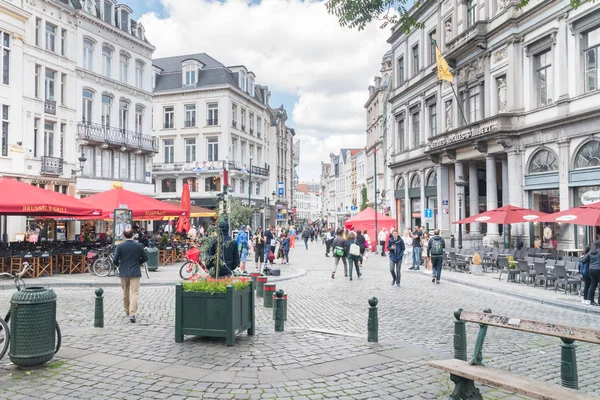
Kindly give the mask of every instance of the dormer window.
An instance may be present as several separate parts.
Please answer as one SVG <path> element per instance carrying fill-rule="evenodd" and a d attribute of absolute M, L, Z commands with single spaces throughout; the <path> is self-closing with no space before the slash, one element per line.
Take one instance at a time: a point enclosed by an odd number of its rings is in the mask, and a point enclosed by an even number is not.
<path fill-rule="evenodd" d="M 240 71 L 239 74 L 239 86 L 241 90 L 245 92 L 246 90 L 246 74 L 244 71 Z"/>
<path fill-rule="evenodd" d="M 254 97 L 255 91 L 254 79 L 250 78 L 247 80 L 249 81 L 249 85 L 248 92 L 251 97 Z"/>
<path fill-rule="evenodd" d="M 125 32 L 129 32 L 129 19 L 130 15 L 128 11 L 124 9 L 121 9 L 118 15 L 119 17 L 119 28 Z"/>
<path fill-rule="evenodd" d="M 200 68 L 199 62 L 194 60 L 189 60 L 182 63 L 182 76 L 183 86 L 196 86 L 198 79 L 198 72 Z"/>
<path fill-rule="evenodd" d="M 104 0 L 102 8 L 102 14 L 103 12 L 102 19 L 107 23 L 113 25 L 113 3 L 107 0 Z"/>

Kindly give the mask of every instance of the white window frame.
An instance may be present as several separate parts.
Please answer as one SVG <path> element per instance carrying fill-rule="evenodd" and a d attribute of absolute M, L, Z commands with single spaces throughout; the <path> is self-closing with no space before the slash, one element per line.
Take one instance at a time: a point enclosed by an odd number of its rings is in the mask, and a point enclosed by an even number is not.
<path fill-rule="evenodd" d="M 534 80 L 536 99 L 536 107 L 543 107 L 553 103 L 553 79 L 552 56 L 552 48 L 547 48 L 534 55 L 533 60 Z M 545 74 L 546 80 L 544 88 L 541 88 L 541 80 L 542 72 Z M 545 63 L 542 66 L 542 55 L 546 59 Z M 542 94 L 543 90 L 545 93 L 545 101 L 543 101 Z"/>
<path fill-rule="evenodd" d="M 111 78 L 112 66 L 112 60 L 113 50 L 108 47 L 103 45 L 102 52 L 103 75 L 108 78 Z"/>
<path fill-rule="evenodd" d="M 54 157 L 54 135 L 56 123 L 52 121 L 44 121 L 44 135 L 43 152 L 43 156 L 48 157 Z"/>
<path fill-rule="evenodd" d="M 196 140 L 196 138 L 185 138 L 184 141 L 185 155 L 186 159 L 186 163 L 194 162 L 197 161 Z"/>
<path fill-rule="evenodd" d="M 61 50 L 60 54 L 65 57 L 67 56 L 67 29 L 63 29 L 65 28 L 61 29 L 61 35 L 60 42 Z"/>
<path fill-rule="evenodd" d="M 254 133 L 254 115 L 253 113 L 249 113 L 249 133 L 252 134 Z"/>
<path fill-rule="evenodd" d="M 218 137 L 207 137 L 207 160 L 210 162 L 214 162 L 219 161 L 218 156 L 219 158 L 219 148 Z"/>
<path fill-rule="evenodd" d="M 92 123 L 93 111 L 93 101 L 94 93 L 87 89 L 83 89 L 82 94 L 82 122 L 89 124 Z"/>
<path fill-rule="evenodd" d="M 216 102 L 209 102 L 211 103 L 207 103 L 207 126 L 218 126 L 219 124 L 219 112 L 218 103 Z"/>
<path fill-rule="evenodd" d="M 112 99 L 110 96 L 102 95 L 102 107 L 101 124 L 105 127 L 110 127 L 112 110 Z"/>
<path fill-rule="evenodd" d="M 433 137 L 437 135 L 438 134 L 437 123 L 437 105 L 438 104 L 434 103 L 428 106 L 429 126 L 429 137 Z"/>
<path fill-rule="evenodd" d="M 38 64 L 35 64 L 35 70 L 34 68 L 35 73 L 34 80 L 34 97 L 39 99 L 40 97 L 41 74 L 42 70 L 42 66 Z"/>
<path fill-rule="evenodd" d="M 241 111 L 241 125 L 240 127 L 242 131 L 245 131 L 246 129 L 245 121 L 246 119 L 246 110 L 242 108 Z"/>
<path fill-rule="evenodd" d="M 135 111 L 134 129 L 136 134 L 142 134 L 143 132 L 143 124 L 145 108 L 141 105 L 137 105 Z"/>
<path fill-rule="evenodd" d="M 46 21 L 45 26 L 45 48 L 47 51 L 56 52 L 56 42 L 57 30 L 57 26 Z"/>
<path fill-rule="evenodd" d="M 238 108 L 237 104 L 233 103 L 232 104 L 232 125 L 234 128 L 237 127 L 237 112 Z"/>
<path fill-rule="evenodd" d="M 83 67 L 88 70 L 93 71 L 94 48 L 95 47 L 94 43 L 90 40 L 88 39 L 84 39 L 83 44 Z"/>
<path fill-rule="evenodd" d="M 600 53 L 600 27 L 597 27 L 582 34 L 583 38 L 582 42 L 583 52 L 584 78 L 584 90 L 586 93 L 600 89 L 599 79 L 600 79 L 598 60 Z M 589 43 L 590 34 L 594 34 L 598 36 L 597 41 L 591 44 Z M 590 66 L 589 60 L 592 56 L 594 60 L 594 67 Z M 593 88 L 590 84 L 590 77 L 593 78 L 594 84 Z"/>
<path fill-rule="evenodd" d="M 145 63 L 139 60 L 136 60 L 136 87 L 140 89 L 144 89 L 144 81 Z"/>
<path fill-rule="evenodd" d="M 198 72 L 200 67 L 198 62 L 194 60 L 189 60 L 182 63 L 182 78 L 183 86 L 196 86 L 198 79 Z"/>
<path fill-rule="evenodd" d="M 174 117 L 175 113 L 174 111 L 175 107 L 173 106 L 165 106 L 163 109 L 163 129 L 173 129 L 175 125 L 174 124 Z"/>
<path fill-rule="evenodd" d="M 262 125 L 262 118 L 258 116 L 257 117 L 257 126 L 256 124 L 257 132 L 257 137 L 259 138 L 261 137 Z"/>
<path fill-rule="evenodd" d="M 57 72 L 53 70 L 46 68 L 45 71 L 45 97 L 43 97 L 47 100 L 55 100 L 55 88 L 56 76 Z M 51 74 L 51 76 L 48 75 Z"/>
<path fill-rule="evenodd" d="M 196 127 L 196 104 L 185 104 L 184 107 L 184 126 L 187 127 Z"/>
<path fill-rule="evenodd" d="M 128 84 L 128 73 L 129 67 L 128 69 L 130 59 L 127 55 L 123 54 L 120 54 L 119 68 L 120 80 L 123 84 Z"/>
<path fill-rule="evenodd" d="M 167 164 L 171 164 L 175 162 L 174 154 L 175 144 L 175 139 L 170 138 L 172 139 L 163 139 L 163 147 L 164 163 Z"/>

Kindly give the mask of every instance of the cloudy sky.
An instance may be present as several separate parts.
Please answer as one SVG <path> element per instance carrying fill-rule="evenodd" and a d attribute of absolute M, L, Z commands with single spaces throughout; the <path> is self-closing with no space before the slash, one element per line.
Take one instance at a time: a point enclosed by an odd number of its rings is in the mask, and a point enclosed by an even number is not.
<path fill-rule="evenodd" d="M 289 125 L 295 128 L 301 144 L 300 175 L 303 180 L 319 180 L 321 161 L 328 160 L 329 152 L 338 152 L 341 147 L 361 147 L 365 145 L 365 112 L 363 106 L 367 99 L 367 89 L 380 69 L 381 56 L 389 49 L 386 40 L 390 31 L 380 29 L 376 24 L 361 32 L 339 27 L 336 18 L 327 13 L 324 2 L 308 0 L 220 0 L 129 0 L 127 2 L 144 23 L 149 40 L 156 46 L 155 57 L 160 57 L 199 52 L 205 52 L 226 65 L 244 65 L 257 75 L 257 83 L 268 85 L 272 93 L 271 104 L 275 108 L 283 103 L 290 118 Z"/>

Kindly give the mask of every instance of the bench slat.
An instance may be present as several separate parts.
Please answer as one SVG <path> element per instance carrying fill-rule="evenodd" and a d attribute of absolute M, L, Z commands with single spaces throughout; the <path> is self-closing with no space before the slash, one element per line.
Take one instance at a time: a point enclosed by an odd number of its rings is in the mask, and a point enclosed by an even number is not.
<path fill-rule="evenodd" d="M 462 311 L 460 315 L 460 320 L 468 322 L 481 323 L 488 325 L 544 335 L 549 336 L 560 337 L 597 344 L 600 344 L 600 331 L 591 329 L 574 327 L 563 325 L 552 324 L 529 320 L 513 318 L 492 314 L 467 311 Z"/>
<path fill-rule="evenodd" d="M 491 386 L 524 395 L 535 399 L 548 400 L 599 400 L 600 397 L 590 394 L 567 388 L 548 382 L 539 381 L 525 376 L 520 376 L 498 369 L 481 366 L 472 365 L 465 361 L 453 359 L 431 361 L 427 364 L 435 368 L 440 369 L 455 375 Z"/>

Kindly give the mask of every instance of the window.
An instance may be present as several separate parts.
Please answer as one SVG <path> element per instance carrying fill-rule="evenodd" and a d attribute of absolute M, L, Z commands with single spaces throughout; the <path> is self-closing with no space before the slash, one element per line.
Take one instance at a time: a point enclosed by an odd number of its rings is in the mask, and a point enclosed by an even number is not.
<path fill-rule="evenodd" d="M 108 23 L 112 25 L 113 24 L 112 19 L 113 12 L 112 11 L 112 4 L 109 2 L 105 0 L 104 2 L 103 13 L 103 20 Z"/>
<path fill-rule="evenodd" d="M 237 139 L 233 138 L 231 140 L 231 151 L 232 159 L 235 160 L 237 152 Z"/>
<path fill-rule="evenodd" d="M 36 18 L 35 29 L 35 45 L 39 47 L 40 45 L 40 40 L 42 20 L 40 18 Z"/>
<path fill-rule="evenodd" d="M 596 140 L 592 140 L 584 145 L 578 152 L 575 158 L 574 168 L 577 169 L 583 168 L 596 167 L 600 166 L 600 141 Z"/>
<path fill-rule="evenodd" d="M 39 91 L 41 75 L 41 65 L 36 64 L 35 66 L 34 95 L 37 98 L 39 98 Z"/>
<path fill-rule="evenodd" d="M 60 125 L 60 129 L 59 148 L 59 155 L 61 159 L 64 158 L 64 140 L 66 129 L 66 124 L 62 123 Z"/>
<path fill-rule="evenodd" d="M 196 105 L 192 104 L 189 104 L 184 106 L 185 110 L 185 127 L 195 127 L 196 125 Z"/>
<path fill-rule="evenodd" d="M 208 192 L 216 192 L 221 191 L 221 181 L 220 177 L 216 177 L 206 178 L 205 181 L 205 191 Z"/>
<path fill-rule="evenodd" d="M 128 125 L 128 119 L 129 103 L 125 101 L 119 101 L 119 127 L 123 132 L 127 129 Z"/>
<path fill-rule="evenodd" d="M 248 92 L 251 97 L 254 97 L 255 93 L 255 88 L 254 81 L 253 79 L 249 79 L 249 88 Z"/>
<path fill-rule="evenodd" d="M 593 91 L 598 89 L 598 56 L 600 45 L 600 28 L 596 28 L 596 29 L 583 34 L 585 66 L 585 92 Z"/>
<path fill-rule="evenodd" d="M 246 122 L 246 111 L 245 109 L 241 109 L 241 128 L 244 132 L 246 128 L 245 124 Z"/>
<path fill-rule="evenodd" d="M 194 86 L 197 84 L 198 70 L 198 64 L 194 61 L 189 61 L 184 63 L 183 62 L 184 85 L 187 86 Z"/>
<path fill-rule="evenodd" d="M 53 157 L 54 153 L 54 134 L 55 124 L 54 122 L 46 121 L 44 125 L 44 148 L 43 155 L 47 157 Z"/>
<path fill-rule="evenodd" d="M 413 147 L 418 147 L 420 144 L 419 120 L 419 112 L 412 114 L 412 125 L 413 143 Z"/>
<path fill-rule="evenodd" d="M 33 157 L 36 158 L 38 157 L 38 152 L 39 128 L 40 119 L 35 117 L 34 122 L 34 127 L 33 148 Z"/>
<path fill-rule="evenodd" d="M 534 57 L 535 81 L 537 96 L 537 106 L 539 107 L 552 104 L 552 82 L 551 53 L 549 49 L 546 52 L 540 53 Z"/>
<path fill-rule="evenodd" d="M 144 88 L 144 83 L 143 85 L 144 77 L 144 63 L 140 61 L 136 61 L 136 87 L 142 89 Z"/>
<path fill-rule="evenodd" d="M 404 126 L 405 122 L 404 120 L 400 120 L 399 122 L 398 120 L 398 146 L 397 148 L 399 152 L 404 151 L 406 147 L 405 142 L 405 128 Z"/>
<path fill-rule="evenodd" d="M 111 117 L 111 113 L 112 101 L 111 97 L 104 95 L 102 95 L 102 109 L 101 124 L 105 127 L 110 127 Z"/>
<path fill-rule="evenodd" d="M 129 13 L 125 10 L 124 9 L 120 11 L 120 29 L 124 31 L 129 32 Z"/>
<path fill-rule="evenodd" d="M 176 179 L 172 178 L 167 178 L 162 180 L 162 188 L 161 188 L 163 193 L 175 193 L 176 191 Z"/>
<path fill-rule="evenodd" d="M 83 63 L 84 68 L 85 68 L 91 71 L 93 70 L 93 57 L 94 45 L 91 41 L 86 39 L 83 44 Z"/>
<path fill-rule="evenodd" d="M 128 82 L 128 67 L 129 59 L 126 55 L 122 54 L 120 56 L 120 81 L 123 83 L 127 84 Z"/>
<path fill-rule="evenodd" d="M 136 155 L 135 158 L 135 179 L 138 181 L 143 182 L 145 179 L 146 175 L 145 170 L 146 164 L 146 160 L 145 156 L 141 155 Z"/>
<path fill-rule="evenodd" d="M 90 146 L 82 146 L 82 152 L 87 160 L 84 164 L 82 174 L 89 177 L 95 176 L 96 172 L 95 167 L 95 148 Z"/>
<path fill-rule="evenodd" d="M 435 31 L 430 32 L 429 36 L 430 42 L 430 57 L 429 61 L 431 65 L 432 64 L 436 62 L 436 49 L 437 45 L 436 42 L 436 31 L 434 30 Z"/>
<path fill-rule="evenodd" d="M 261 147 L 257 147 L 256 161 L 256 165 L 261 165 L 262 163 L 262 149 Z"/>
<path fill-rule="evenodd" d="M 65 29 L 61 29 L 61 54 L 62 56 L 66 56 L 66 51 L 67 42 L 66 44 L 67 38 L 67 30 Z"/>
<path fill-rule="evenodd" d="M 207 125 L 211 126 L 213 125 L 217 125 L 219 124 L 218 119 L 218 103 L 208 103 L 207 110 Z"/>
<path fill-rule="evenodd" d="M 167 164 L 174 163 L 174 139 L 164 139 L 163 141 L 164 163 Z"/>
<path fill-rule="evenodd" d="M 411 179 L 410 184 L 410 189 L 416 189 L 421 187 L 421 179 L 419 174 L 417 173 L 415 173 Z"/>
<path fill-rule="evenodd" d="M 245 152 L 246 142 L 242 141 L 240 143 L 240 160 L 243 167 L 245 164 Z"/>
<path fill-rule="evenodd" d="M 529 166 L 529 174 L 548 172 L 558 170 L 558 161 L 556 156 L 554 152 L 547 150 L 539 150 L 532 159 Z"/>
<path fill-rule="evenodd" d="M 185 146 L 186 162 L 188 163 L 196 161 L 196 139 L 194 138 L 186 138 L 185 141 Z"/>
<path fill-rule="evenodd" d="M 144 111 L 144 107 L 140 105 L 136 105 L 135 124 L 135 133 L 140 135 L 143 131 L 143 123 Z"/>
<path fill-rule="evenodd" d="M 237 125 L 237 106 L 236 104 L 232 104 L 232 127 L 236 127 Z"/>
<path fill-rule="evenodd" d="M 239 192 L 243 194 L 246 192 L 246 187 L 245 183 L 247 183 L 243 179 L 239 181 Z"/>
<path fill-rule="evenodd" d="M 246 90 L 246 74 L 244 71 L 240 71 L 239 74 L 239 86 L 241 90 L 245 92 Z"/>
<path fill-rule="evenodd" d="M 419 62 L 419 49 L 418 45 L 416 45 L 412 48 L 413 60 L 413 76 L 415 76 L 419 73 L 420 69 Z"/>
<path fill-rule="evenodd" d="M 52 100 L 54 100 L 55 96 L 55 72 L 51 70 L 47 69 L 45 71 L 45 99 Z"/>
<path fill-rule="evenodd" d="M 427 176 L 426 186 L 432 187 L 436 187 L 437 185 L 437 175 L 436 171 L 431 171 L 433 172 L 429 173 L 428 178 Z"/>
<path fill-rule="evenodd" d="M 55 47 L 56 31 L 57 27 L 47 22 L 46 21 L 45 40 L 46 46 L 46 50 L 50 51 L 55 52 Z"/>
<path fill-rule="evenodd" d="M 174 127 L 174 106 L 164 107 L 164 123 L 163 125 L 164 129 L 170 129 Z"/>
<path fill-rule="evenodd" d="M 9 125 L 9 105 L 2 105 L 2 116 L 1 149 L 1 156 L 8 156 L 8 147 Z"/>
<path fill-rule="evenodd" d="M 404 71 L 404 61 L 403 57 L 402 57 L 398 59 L 398 86 L 399 86 L 403 85 L 405 80 Z"/>
<path fill-rule="evenodd" d="M 262 119 L 259 117 L 257 117 L 257 137 L 260 138 L 261 136 L 262 123 Z"/>
<path fill-rule="evenodd" d="M 2 65 L 2 69 L 1 73 L 2 77 L 2 83 L 6 85 L 10 84 L 9 83 L 10 71 L 10 34 L 6 33 L 2 33 L 0 30 L 0 36 L 1 40 L 0 45 L 0 53 Z"/>
<path fill-rule="evenodd" d="M 476 89 L 469 92 L 469 101 L 468 105 L 469 117 L 469 123 L 472 123 L 478 121 L 482 118 L 481 115 L 481 98 L 479 90 Z"/>
<path fill-rule="evenodd" d="M 61 74 L 61 85 L 60 89 L 61 95 L 61 104 L 64 105 L 66 104 L 66 85 L 67 75 L 65 74 Z"/>
<path fill-rule="evenodd" d="M 112 50 L 107 47 L 103 47 L 103 72 L 104 76 L 110 78 L 111 76 L 112 53 Z"/>
<path fill-rule="evenodd" d="M 253 134 L 254 132 L 254 114 L 250 113 L 249 116 L 249 130 L 250 134 Z"/>
<path fill-rule="evenodd" d="M 88 90 L 83 90 L 82 103 L 82 122 L 86 123 L 91 123 L 92 121 L 93 96 L 92 92 Z"/>
<path fill-rule="evenodd" d="M 467 28 L 472 27 L 476 20 L 476 0 L 467 0 L 466 9 L 467 7 Z"/>
<path fill-rule="evenodd" d="M 216 137 L 209 137 L 211 138 L 207 138 L 208 160 L 209 161 L 218 161 L 219 157 L 218 152 L 218 138 Z"/>
<path fill-rule="evenodd" d="M 429 119 L 430 137 L 436 136 L 437 134 L 437 110 L 436 104 L 433 104 L 429 106 Z"/>
<path fill-rule="evenodd" d="M 119 179 L 128 180 L 130 180 L 130 173 L 129 175 L 130 169 L 130 154 L 125 152 L 121 152 L 118 157 L 119 165 Z"/>

